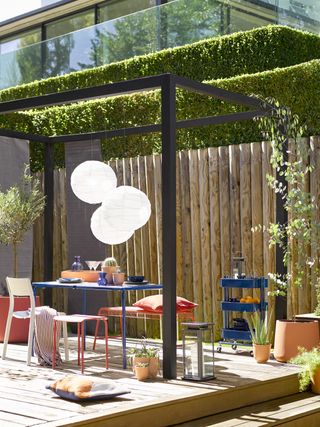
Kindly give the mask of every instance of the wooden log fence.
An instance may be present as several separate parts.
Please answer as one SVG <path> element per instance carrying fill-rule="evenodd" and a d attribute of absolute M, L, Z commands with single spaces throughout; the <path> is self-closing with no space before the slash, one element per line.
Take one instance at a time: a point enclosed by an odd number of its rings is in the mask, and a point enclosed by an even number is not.
<path fill-rule="evenodd" d="M 275 250 L 269 248 L 267 234 L 251 232 L 252 226 L 261 224 L 266 226 L 275 219 L 275 198 L 265 179 L 266 174 L 272 172 L 269 160 L 271 152 L 270 143 L 263 142 L 177 152 L 177 294 L 198 303 L 196 318 L 200 321 L 215 322 L 217 337 L 222 325 L 222 319 L 220 307 L 222 296 L 219 279 L 231 273 L 231 257 L 240 253 L 246 258 L 246 275 L 266 275 L 275 270 Z M 126 243 L 106 248 L 106 254 L 115 256 L 125 274 L 143 274 L 150 282 L 161 283 L 162 279 L 161 267 L 162 245 L 161 196 L 161 154 L 151 156 L 122 159 L 109 162 L 118 177 L 118 185 L 132 185 L 147 193 L 152 206 L 152 217 L 143 228 L 136 231 L 133 237 Z M 59 278 L 61 270 L 68 268 L 67 258 L 66 190 L 65 169 L 54 173 L 55 202 L 54 211 L 54 278 Z M 43 250 L 43 223 L 40 219 L 34 226 L 34 280 L 41 280 L 43 272 L 42 254 Z M 142 321 L 130 323 L 129 332 L 138 335 L 143 331 L 149 335 L 159 336 L 159 325 L 155 322 L 146 323 Z M 312 152 L 311 162 L 319 171 L 320 165 L 320 139 L 315 137 L 311 139 Z M 311 310 L 315 303 L 314 290 L 305 294 L 299 293 L 299 303 L 302 308 Z M 66 308 L 66 295 L 57 289 L 54 293 L 54 303 L 60 311 Z M 310 190 L 319 201 L 320 189 L 319 180 L 314 177 L 310 181 Z M 128 305 L 147 294 L 140 291 L 128 297 Z M 113 303 L 120 304 L 119 298 L 115 297 Z M 243 296 L 239 292 L 234 296 Z"/>

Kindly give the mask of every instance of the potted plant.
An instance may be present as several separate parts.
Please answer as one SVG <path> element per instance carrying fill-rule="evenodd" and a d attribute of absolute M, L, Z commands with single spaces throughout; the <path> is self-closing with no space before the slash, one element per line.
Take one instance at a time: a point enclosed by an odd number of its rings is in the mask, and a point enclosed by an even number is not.
<path fill-rule="evenodd" d="M 147 362 L 137 362 L 135 366 L 135 373 L 136 377 L 139 381 L 143 381 L 149 378 L 149 363 Z"/>
<path fill-rule="evenodd" d="M 265 363 L 269 359 L 271 350 L 272 330 L 271 315 L 267 316 L 263 319 L 258 311 L 252 312 L 254 313 L 249 313 L 246 317 L 252 339 L 253 347 L 253 353 L 255 360 L 259 363 Z"/>
<path fill-rule="evenodd" d="M 147 345 L 147 342 L 145 338 L 143 338 L 140 344 L 133 348 L 129 350 L 129 356 L 131 360 L 134 373 L 137 363 L 148 363 L 148 368 L 149 372 L 148 377 L 152 379 L 156 378 L 158 374 L 159 370 L 159 349 L 155 347 L 151 347 Z"/>
<path fill-rule="evenodd" d="M 260 125 L 268 138 L 272 143 L 271 165 L 273 170 L 272 174 L 267 175 L 267 181 L 270 187 L 282 202 L 288 218 L 284 223 L 277 222 L 271 223 L 266 228 L 260 225 L 254 227 L 253 231 L 261 230 L 267 232 L 270 247 L 277 245 L 282 249 L 284 265 L 288 271 L 284 275 L 272 273 L 268 274 L 273 281 L 275 288 L 271 295 L 288 295 L 288 313 L 292 320 L 277 320 L 276 325 L 274 349 L 274 355 L 277 360 L 283 362 L 287 361 L 298 354 L 298 347 L 302 346 L 310 350 L 319 343 L 319 331 L 318 322 L 296 322 L 295 315 L 299 313 L 298 289 L 303 289 L 307 292 L 306 286 L 314 285 L 317 290 L 317 302 L 316 313 L 320 313 L 319 263 L 320 239 L 320 224 L 318 214 L 319 205 L 308 189 L 308 183 L 314 169 L 309 163 L 311 148 L 308 141 L 301 139 L 304 129 L 300 125 L 298 117 L 294 115 L 286 108 L 281 107 L 272 99 L 273 108 L 271 116 L 260 119 Z M 309 255 L 314 253 L 314 259 Z"/>
<path fill-rule="evenodd" d="M 12 245 L 13 255 L 13 263 L 11 276 L 18 277 L 18 246 L 23 240 L 26 233 L 32 226 L 35 221 L 43 212 L 45 204 L 45 198 L 40 190 L 40 184 L 39 180 L 29 174 L 29 169 L 26 165 L 20 184 L 13 185 L 5 191 L 0 191 L 0 243 L 7 245 Z M 10 342 L 27 342 L 29 323 L 21 321 L 13 318 L 13 322 L 10 335 Z M 0 341 L 3 341 L 5 331 L 7 316 L 9 309 L 9 296 L 1 296 L 0 301 L 0 309 L 1 313 L 0 326 Z M 30 300 L 26 297 L 19 297 L 15 299 L 15 310 L 27 310 L 30 305 Z M 37 305 L 39 305 L 39 297 L 37 297 Z"/>
<path fill-rule="evenodd" d="M 312 391 L 315 393 L 320 394 L 320 352 L 318 348 L 314 348 L 310 351 L 300 347 L 299 350 L 299 354 L 294 358 L 290 362 L 300 366 L 301 370 L 299 374 L 299 385 L 300 391 L 306 390 L 311 383 Z"/>
<path fill-rule="evenodd" d="M 13 253 L 13 276 L 17 278 L 18 266 L 17 251 L 18 245 L 22 242 L 26 232 L 30 229 L 37 218 L 43 213 L 45 205 L 45 196 L 41 193 L 39 180 L 28 173 L 28 166 L 26 166 L 20 185 L 11 186 L 7 191 L 0 191 L 0 243 L 7 245 L 12 245 Z"/>
<path fill-rule="evenodd" d="M 102 263 L 101 270 L 105 272 L 106 274 L 107 283 L 109 284 L 113 284 L 113 273 L 116 273 L 119 268 L 119 267 L 115 258 L 111 257 L 107 257 Z"/>

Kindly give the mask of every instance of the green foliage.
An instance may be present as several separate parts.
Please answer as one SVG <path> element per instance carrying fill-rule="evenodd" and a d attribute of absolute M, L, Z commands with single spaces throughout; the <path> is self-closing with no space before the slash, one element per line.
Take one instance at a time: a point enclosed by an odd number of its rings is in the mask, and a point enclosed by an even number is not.
<path fill-rule="evenodd" d="M 319 58 L 320 38 L 315 35 L 282 26 L 267 26 L 251 30 L 209 39 L 188 45 L 141 56 L 99 67 L 22 85 L 0 91 L 1 101 L 21 98 L 85 87 L 89 87 L 107 83 L 169 72 L 199 81 L 233 77 L 247 73 L 251 74 L 280 67 L 286 67 Z"/>
<path fill-rule="evenodd" d="M 140 344 L 135 347 L 130 349 L 129 352 L 128 352 L 130 356 L 139 357 L 153 358 L 158 357 L 159 353 L 159 349 L 155 347 L 151 347 L 147 345 L 147 340 L 143 337 Z"/>
<path fill-rule="evenodd" d="M 245 313 L 245 318 L 247 320 L 253 343 L 262 345 L 266 344 L 270 344 L 272 340 L 272 331 L 273 331 L 271 319 L 271 311 L 268 317 L 267 316 L 262 320 L 258 311 L 251 313 Z"/>
<path fill-rule="evenodd" d="M 14 275 L 17 276 L 16 248 L 22 242 L 25 234 L 31 227 L 35 221 L 43 212 L 45 204 L 45 199 L 40 190 L 40 184 L 38 180 L 30 175 L 26 167 L 20 185 L 15 185 L 4 191 L 0 191 L 0 243 L 7 245 L 13 244 L 14 258 Z"/>
<path fill-rule="evenodd" d="M 107 258 L 103 261 L 102 266 L 116 266 L 118 265 L 116 259 L 112 257 L 109 257 Z"/>
<path fill-rule="evenodd" d="M 248 95 L 254 94 L 278 99 L 282 105 L 288 105 L 294 113 L 298 114 L 306 128 L 305 135 L 311 135 L 320 132 L 318 113 L 320 109 L 320 87 L 318 83 L 320 68 L 320 61 L 316 60 L 271 71 L 261 71 L 276 67 L 283 67 L 319 56 L 320 37 L 279 26 L 270 26 L 218 38 L 210 39 L 179 48 L 171 49 L 89 70 L 78 72 L 4 90 L 0 92 L 0 100 L 6 100 L 89 86 L 146 75 L 158 74 L 167 71 L 192 78 L 199 81 L 207 79 L 209 84 Z M 161 118 L 161 106 L 160 95 L 158 91 L 115 97 L 44 109 L 4 115 L 0 117 L 0 127 L 36 134 L 53 135 L 97 131 L 121 128 L 128 126 L 159 123 Z M 177 150 L 236 144 L 262 140 L 262 136 L 257 124 L 251 121 L 237 123 L 178 130 L 177 135 Z M 131 157 L 161 152 L 161 136 L 157 133 L 145 135 L 114 138 L 102 141 L 102 152 L 104 160 L 115 158 Z M 179 120 L 198 117 L 244 111 L 244 107 L 229 104 L 209 97 L 177 90 L 177 112 Z M 43 144 L 31 143 L 31 170 L 36 171 L 43 169 Z M 57 167 L 64 167 L 64 152 L 62 144 L 55 144 L 55 161 Z M 252 73 L 229 78 L 245 72 Z M 229 77 L 223 79 L 211 80 L 217 77 Z"/>
<path fill-rule="evenodd" d="M 310 352 L 303 348 L 299 348 L 299 354 L 289 362 L 300 366 L 301 370 L 299 374 L 299 381 L 300 391 L 305 391 L 308 387 L 310 385 L 312 376 L 315 374 L 316 370 L 320 368 L 320 352 L 318 348 L 313 348 Z"/>
<path fill-rule="evenodd" d="M 267 176 L 268 183 L 276 195 L 280 195 L 289 219 L 285 224 L 277 223 L 270 223 L 267 229 L 270 247 L 277 245 L 283 250 L 283 263 L 288 269 L 288 273 L 283 276 L 279 275 L 271 275 L 277 286 L 279 283 L 281 292 L 285 291 L 286 286 L 295 286 L 302 287 L 304 283 L 314 285 L 319 289 L 319 265 L 317 259 L 312 258 L 310 254 L 318 254 L 315 258 L 319 258 L 320 244 L 320 224 L 317 213 L 319 209 L 318 200 L 310 193 L 308 184 L 312 177 L 315 168 L 309 162 L 312 149 L 308 141 L 300 139 L 305 130 L 300 124 L 298 116 L 291 113 L 290 109 L 281 107 L 278 102 L 269 99 L 268 104 L 274 104 L 271 116 L 259 118 L 260 126 L 265 133 L 266 138 L 272 142 L 271 164 L 273 169 L 273 174 Z M 292 313 L 297 314 L 297 303 L 294 291 L 291 295 Z M 276 173 L 285 180 L 285 185 L 276 177 Z M 320 310 L 320 298 L 318 298 L 318 310 Z M 280 293 L 278 287 L 276 293 Z"/>

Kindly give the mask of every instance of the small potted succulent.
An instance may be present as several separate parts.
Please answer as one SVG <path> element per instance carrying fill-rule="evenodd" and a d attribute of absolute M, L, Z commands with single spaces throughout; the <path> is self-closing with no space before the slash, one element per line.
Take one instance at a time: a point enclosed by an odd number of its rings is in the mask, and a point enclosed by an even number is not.
<path fill-rule="evenodd" d="M 129 354 L 132 362 L 133 371 L 136 372 L 136 367 L 138 363 L 148 363 L 148 378 L 153 379 L 157 377 L 159 370 L 159 349 L 155 347 L 150 347 L 148 346 L 145 338 L 143 338 L 141 344 L 129 350 Z"/>
<path fill-rule="evenodd" d="M 136 377 L 139 381 L 143 381 L 149 378 L 149 363 L 147 362 L 137 362 L 135 366 L 135 375 Z"/>
<path fill-rule="evenodd" d="M 300 391 L 305 391 L 309 386 L 311 384 L 312 391 L 317 394 L 320 394 L 320 353 L 319 349 L 315 346 L 311 351 L 307 351 L 304 347 L 299 347 L 299 354 L 294 358 L 289 361 L 292 363 L 298 365 L 302 368 L 299 374 L 299 381 Z"/>
<path fill-rule="evenodd" d="M 113 284 L 113 273 L 116 273 L 119 268 L 119 267 L 115 258 L 111 257 L 107 257 L 102 263 L 101 270 L 106 273 L 106 279 L 108 284 Z"/>

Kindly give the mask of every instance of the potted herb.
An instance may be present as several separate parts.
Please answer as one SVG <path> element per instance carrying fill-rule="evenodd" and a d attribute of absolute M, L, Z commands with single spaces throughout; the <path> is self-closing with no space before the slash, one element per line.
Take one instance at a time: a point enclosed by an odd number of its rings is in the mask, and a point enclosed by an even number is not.
<path fill-rule="evenodd" d="M 253 352 L 255 359 L 258 363 L 265 363 L 269 359 L 271 350 L 272 330 L 271 315 L 267 316 L 263 319 L 258 311 L 252 312 L 254 313 L 249 313 L 246 317 L 248 324 L 252 340 L 253 346 Z"/>
<path fill-rule="evenodd" d="M 299 381 L 300 391 L 306 390 L 311 383 L 313 393 L 320 394 L 320 352 L 318 348 L 314 348 L 310 351 L 300 347 L 299 350 L 299 354 L 294 358 L 290 362 L 300 366 L 301 370 L 299 374 Z"/>
<path fill-rule="evenodd" d="M 147 362 L 137 362 L 135 366 L 135 373 L 136 377 L 139 381 L 143 381 L 149 378 L 149 363 Z"/>
<path fill-rule="evenodd" d="M 108 285 L 109 284 L 113 284 L 113 273 L 116 273 L 119 268 L 119 267 L 115 258 L 111 257 L 107 257 L 102 263 L 101 270 L 106 273 L 106 277 Z"/>
<path fill-rule="evenodd" d="M 25 235 L 32 226 L 36 219 L 43 213 L 45 205 L 45 196 L 41 193 L 39 180 L 28 173 L 28 166 L 26 166 L 20 185 L 11 186 L 7 191 L 0 191 L 0 243 L 7 245 L 12 245 L 13 253 L 13 276 L 17 278 L 18 268 L 17 250 L 19 245 L 23 240 Z"/>
<path fill-rule="evenodd" d="M 318 203 L 309 190 L 308 183 L 314 173 L 314 169 L 309 160 L 312 148 L 307 140 L 301 138 L 304 128 L 300 125 L 298 117 L 292 114 L 289 109 L 282 107 L 272 99 L 267 105 L 273 104 L 271 117 L 260 118 L 260 125 L 268 139 L 272 144 L 271 165 L 273 170 L 272 174 L 267 175 L 267 181 L 277 198 L 281 199 L 288 219 L 283 223 L 278 222 L 270 223 L 267 227 L 259 226 L 254 227 L 253 231 L 261 230 L 267 233 L 270 247 L 278 246 L 282 249 L 284 265 L 288 271 L 284 275 L 268 273 L 275 286 L 272 296 L 288 295 L 288 313 L 294 320 L 277 320 L 276 325 L 274 349 L 275 358 L 279 361 L 285 362 L 298 354 L 298 347 L 303 345 L 308 351 L 318 344 L 319 338 L 318 322 L 295 322 L 295 315 L 299 313 L 298 288 L 301 295 L 308 291 L 307 287 L 314 285 L 317 291 L 317 304 L 316 313 L 320 313 L 320 284 L 319 279 L 320 223 L 318 213 L 319 208 Z M 314 255 L 313 259 L 310 254 Z"/>
<path fill-rule="evenodd" d="M 147 345 L 147 341 L 144 337 L 139 345 L 129 350 L 129 356 L 131 360 L 134 373 L 137 363 L 148 363 L 149 374 L 149 378 L 153 379 L 157 377 L 159 370 L 159 349 L 155 347 L 151 347 Z"/>

